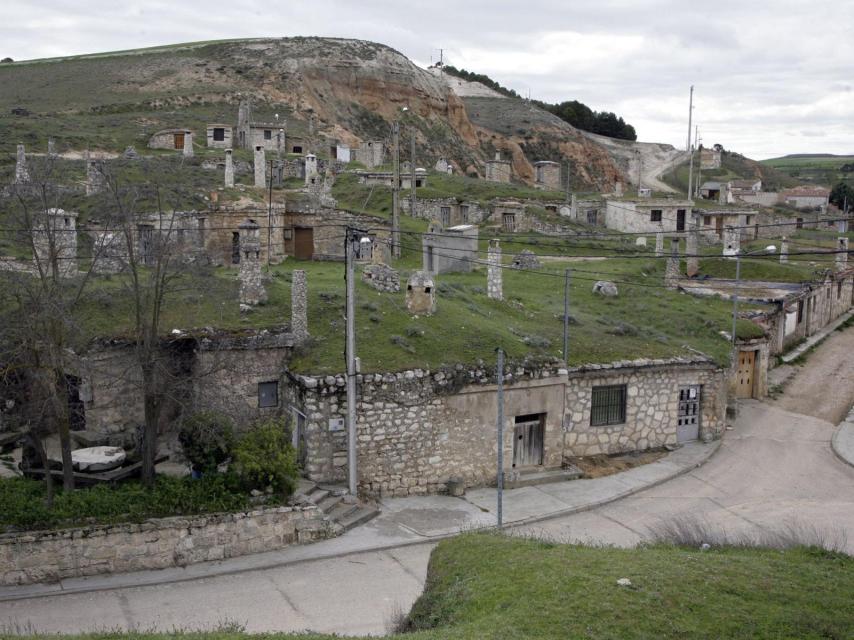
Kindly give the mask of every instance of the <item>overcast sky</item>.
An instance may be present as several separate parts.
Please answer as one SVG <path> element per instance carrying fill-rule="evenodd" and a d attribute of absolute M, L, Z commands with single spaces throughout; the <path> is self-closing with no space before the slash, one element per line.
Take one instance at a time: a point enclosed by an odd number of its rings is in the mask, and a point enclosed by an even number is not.
<path fill-rule="evenodd" d="M 798 152 L 854 154 L 854 0 L 719 0 L 694 10 L 694 0 L 525 0 L 517 2 L 382 0 L 287 0 L 261 2 L 257 0 L 148 0 L 6 0 L 0 30 L 0 56 L 17 60 L 86 53 L 210 39 L 271 36 L 319 35 L 367 39 L 390 45 L 425 67 L 444 49 L 446 62 L 488 75 L 521 94 L 548 101 L 577 99 L 597 110 L 614 111 L 636 127 L 640 140 L 670 143 L 682 147 L 686 144 L 689 85 L 695 84 L 695 118 L 703 144 L 718 143 L 757 159 Z"/>

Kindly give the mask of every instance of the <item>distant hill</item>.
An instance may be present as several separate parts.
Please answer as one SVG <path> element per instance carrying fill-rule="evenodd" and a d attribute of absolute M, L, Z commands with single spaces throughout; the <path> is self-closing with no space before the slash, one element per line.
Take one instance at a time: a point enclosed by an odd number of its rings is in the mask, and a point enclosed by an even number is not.
<path fill-rule="evenodd" d="M 773 191 L 794 186 L 799 182 L 788 174 L 762 162 L 753 160 L 735 152 L 726 150 L 722 152 L 720 169 L 710 170 L 706 169 L 698 170 L 699 157 L 695 155 L 694 174 L 694 180 L 699 179 L 701 183 L 707 181 L 726 181 L 736 179 L 747 179 L 758 178 L 762 180 L 764 190 Z M 687 160 L 670 172 L 663 176 L 663 180 L 674 188 L 683 193 L 687 191 L 689 168 Z"/>
<path fill-rule="evenodd" d="M 808 183 L 831 187 L 841 182 L 850 184 L 854 184 L 854 155 L 816 154 L 791 154 L 778 158 L 763 160 L 761 165 L 775 169 L 800 183 Z"/>

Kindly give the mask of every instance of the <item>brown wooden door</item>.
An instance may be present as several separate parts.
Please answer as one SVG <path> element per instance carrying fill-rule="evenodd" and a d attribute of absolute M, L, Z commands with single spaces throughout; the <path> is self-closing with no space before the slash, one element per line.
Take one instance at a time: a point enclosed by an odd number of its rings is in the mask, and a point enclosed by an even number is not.
<path fill-rule="evenodd" d="M 174 149 L 183 149 L 184 145 L 184 133 L 175 133 L 174 136 Z"/>
<path fill-rule="evenodd" d="M 736 396 L 739 398 L 753 398 L 753 388 L 755 369 L 755 351 L 740 351 L 738 355 L 738 368 L 736 373 L 737 377 Z"/>
<path fill-rule="evenodd" d="M 531 414 L 533 415 L 516 416 L 515 421 L 513 455 L 513 467 L 517 468 L 543 464 L 544 450 L 543 444 L 544 438 L 544 414 Z"/>
<path fill-rule="evenodd" d="M 298 227 L 294 229 L 294 254 L 297 259 L 312 259 L 314 247 L 313 238 L 313 228 L 300 228 Z"/>

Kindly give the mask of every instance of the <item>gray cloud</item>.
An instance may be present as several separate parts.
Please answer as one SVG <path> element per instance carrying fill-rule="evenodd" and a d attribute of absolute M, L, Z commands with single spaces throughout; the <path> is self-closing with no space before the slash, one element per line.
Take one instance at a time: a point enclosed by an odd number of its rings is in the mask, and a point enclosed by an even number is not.
<path fill-rule="evenodd" d="M 524 3 L 474 0 L 468 2 L 376 0 L 357 3 L 344 0 L 272 3 L 249 0 L 237 3 L 214 0 L 199 2 L 72 0 L 13 0 L 0 25 L 1 55 L 21 59 L 67 55 L 209 39 L 297 35 L 321 35 L 367 39 L 389 44 L 422 65 L 437 57 L 441 46 L 448 62 L 489 75 L 523 94 L 550 101 L 578 99 L 599 110 L 614 111 L 636 126 L 641 139 L 683 145 L 687 130 L 688 85 L 696 85 L 695 118 L 704 140 L 759 158 L 796 152 L 854 153 L 854 102 L 850 98 L 854 73 L 854 43 L 849 34 L 854 20 L 854 3 L 818 0 L 807 3 L 790 0 L 743 1 L 721 0 L 698 11 L 682 0 L 655 0 L 641 3 L 630 0 L 530 0 Z"/>

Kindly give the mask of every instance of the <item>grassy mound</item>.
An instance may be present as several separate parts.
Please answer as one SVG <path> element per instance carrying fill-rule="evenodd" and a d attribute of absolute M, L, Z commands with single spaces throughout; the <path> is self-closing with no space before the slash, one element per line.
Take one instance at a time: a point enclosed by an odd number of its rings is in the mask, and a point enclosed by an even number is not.
<path fill-rule="evenodd" d="M 668 546 L 627 549 L 566 545 L 488 534 L 469 534 L 439 543 L 431 558 L 425 590 L 402 625 L 409 633 L 397 636 L 415 639 L 464 638 L 556 638 L 850 638 L 854 632 L 854 610 L 849 606 L 854 592 L 854 558 L 808 546 L 785 549 L 728 547 L 706 551 Z M 221 628 L 218 632 L 181 634 L 185 638 L 210 640 L 244 637 L 240 632 Z M 172 635 L 144 634 L 103 634 L 78 637 L 164 640 Z M 318 639 L 332 637 L 312 634 L 283 635 L 273 634 L 258 637 Z M 622 577 L 631 580 L 628 587 L 617 583 Z"/>

